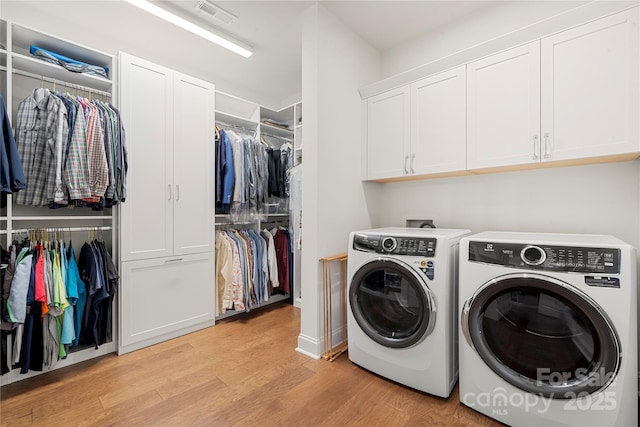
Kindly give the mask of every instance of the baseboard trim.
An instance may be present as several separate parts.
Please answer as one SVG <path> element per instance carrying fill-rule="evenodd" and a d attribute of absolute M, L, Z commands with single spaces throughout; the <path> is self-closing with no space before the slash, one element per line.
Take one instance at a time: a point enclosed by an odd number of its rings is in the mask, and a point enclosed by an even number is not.
<path fill-rule="evenodd" d="M 298 339 L 298 346 L 295 350 L 298 352 L 314 359 L 319 360 L 322 354 L 322 341 L 303 334 L 299 334 Z"/>

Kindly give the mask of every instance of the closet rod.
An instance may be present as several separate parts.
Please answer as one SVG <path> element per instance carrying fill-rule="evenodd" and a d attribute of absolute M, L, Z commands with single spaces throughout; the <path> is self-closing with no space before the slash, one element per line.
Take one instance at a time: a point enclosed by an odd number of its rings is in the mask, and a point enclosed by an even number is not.
<path fill-rule="evenodd" d="M 17 69 L 13 69 L 13 73 L 16 74 L 48 82 L 50 83 L 59 84 L 67 88 L 71 88 L 104 96 L 109 98 L 112 96 L 110 92 L 107 92 L 76 84 L 60 80 L 55 79 L 40 75 Z"/>
<path fill-rule="evenodd" d="M 222 121 L 216 120 L 216 124 L 221 126 L 224 127 L 229 127 L 237 129 L 246 131 L 252 133 L 254 136 L 257 132 L 256 129 L 253 129 L 245 127 L 240 125 L 229 123 Z"/>
<path fill-rule="evenodd" d="M 97 231 L 107 231 L 112 230 L 112 226 L 102 226 L 98 227 L 64 227 L 42 228 L 33 228 L 13 229 L 11 234 L 29 233 L 27 232 L 35 230 L 39 231 L 43 231 L 51 233 L 58 231 L 67 232 Z M 7 234 L 7 230 L 0 230 L 0 235 Z"/>
<path fill-rule="evenodd" d="M 272 134 L 262 131 L 261 130 L 261 135 L 270 137 L 290 142 L 293 142 L 293 139 L 285 137 Z"/>

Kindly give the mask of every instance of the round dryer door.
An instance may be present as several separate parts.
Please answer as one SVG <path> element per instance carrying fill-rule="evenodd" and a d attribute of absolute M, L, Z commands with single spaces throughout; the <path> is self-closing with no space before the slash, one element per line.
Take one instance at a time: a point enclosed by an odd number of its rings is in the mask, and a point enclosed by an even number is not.
<path fill-rule="evenodd" d="M 608 317 L 593 299 L 578 289 L 562 281 L 546 276 L 531 274 L 510 274 L 496 278 L 485 284 L 465 303 L 462 313 L 461 325 L 466 339 L 476 350 L 485 363 L 498 375 L 513 385 L 525 391 L 557 399 L 569 399 L 595 392 L 608 386 L 618 373 L 621 354 L 620 341 L 614 328 Z"/>
<path fill-rule="evenodd" d="M 430 291 L 427 287 L 424 279 L 409 265 L 396 259 L 380 257 L 365 264 L 354 275 L 349 288 L 349 300 L 352 313 L 360 328 L 373 340 L 384 346 L 394 348 L 404 348 L 414 345 L 431 333 L 435 324 L 435 305 Z"/>

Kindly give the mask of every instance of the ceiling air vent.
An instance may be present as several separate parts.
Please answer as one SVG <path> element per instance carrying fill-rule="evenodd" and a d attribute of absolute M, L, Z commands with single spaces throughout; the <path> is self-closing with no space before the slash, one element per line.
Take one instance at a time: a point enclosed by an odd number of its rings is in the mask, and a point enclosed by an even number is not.
<path fill-rule="evenodd" d="M 238 18 L 238 17 L 216 5 L 208 0 L 200 0 L 196 6 L 196 9 L 205 14 L 211 17 L 216 20 L 225 24 L 230 24 L 235 22 Z"/>

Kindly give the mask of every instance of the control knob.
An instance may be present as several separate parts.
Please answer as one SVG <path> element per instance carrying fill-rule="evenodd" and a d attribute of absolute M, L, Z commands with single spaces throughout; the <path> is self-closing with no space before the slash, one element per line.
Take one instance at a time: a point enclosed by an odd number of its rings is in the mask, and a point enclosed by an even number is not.
<path fill-rule="evenodd" d="M 537 246 L 528 245 L 522 250 L 520 255 L 523 262 L 529 265 L 535 266 L 540 265 L 546 260 L 546 252 L 541 248 Z"/>
<path fill-rule="evenodd" d="M 395 238 L 391 237 L 387 237 L 382 240 L 382 246 L 383 250 L 387 252 L 391 252 L 396 249 L 397 245 L 397 242 Z"/>

